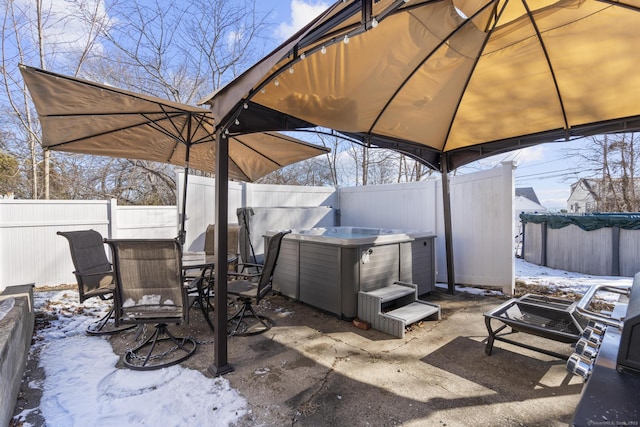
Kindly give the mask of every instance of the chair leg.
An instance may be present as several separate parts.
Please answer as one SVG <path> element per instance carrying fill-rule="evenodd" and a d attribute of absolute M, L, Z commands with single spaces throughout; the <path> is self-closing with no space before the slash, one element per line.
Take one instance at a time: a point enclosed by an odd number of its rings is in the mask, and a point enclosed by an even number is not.
<path fill-rule="evenodd" d="M 178 338 L 171 334 L 165 323 L 160 323 L 155 326 L 155 331 L 145 341 L 134 348 L 126 350 L 124 355 L 123 362 L 126 367 L 136 370 L 152 370 L 170 366 L 177 364 L 185 360 L 195 353 L 197 345 L 194 339 L 190 337 Z"/>
<path fill-rule="evenodd" d="M 109 311 L 101 319 L 87 327 L 86 332 L 89 335 L 99 336 L 102 335 L 109 335 L 117 333 L 134 328 L 137 325 L 123 325 L 116 327 L 113 319 L 114 315 L 114 306 L 112 305 Z"/>
<path fill-rule="evenodd" d="M 203 286 L 198 289 L 199 299 L 200 308 L 205 320 L 212 331 L 214 331 L 214 326 L 211 320 L 210 313 L 213 313 L 215 307 L 210 303 L 211 293 L 211 285 L 210 283 L 205 286 Z"/>
<path fill-rule="evenodd" d="M 265 316 L 257 314 L 254 309 L 249 300 L 242 300 L 242 307 L 233 315 L 228 320 L 228 322 L 236 326 L 228 332 L 228 336 L 248 336 L 263 333 L 269 330 L 274 324 L 272 320 Z M 256 320 L 249 326 L 245 320 L 245 319 L 252 317 Z"/>

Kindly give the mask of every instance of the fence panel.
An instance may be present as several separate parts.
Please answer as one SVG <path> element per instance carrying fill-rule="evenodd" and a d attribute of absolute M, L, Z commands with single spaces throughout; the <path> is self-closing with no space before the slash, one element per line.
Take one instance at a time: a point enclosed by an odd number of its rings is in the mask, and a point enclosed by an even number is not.
<path fill-rule="evenodd" d="M 524 259 L 529 262 L 540 265 L 545 265 L 552 268 L 602 276 L 618 276 L 633 277 L 640 269 L 640 230 L 629 230 L 616 227 L 604 227 L 599 229 L 587 231 L 573 224 L 560 228 L 552 228 L 545 223 L 526 222 L 525 230 Z"/>
<path fill-rule="evenodd" d="M 177 237 L 181 197 L 176 206 L 154 207 L 118 207 L 115 201 L 37 201 L 0 200 L 0 289 L 7 285 L 34 282 L 38 285 L 66 283 L 75 283 L 67 242 L 54 233 L 59 230 L 94 228 L 106 237 L 164 238 Z M 277 186 L 231 182 L 229 186 L 229 223 L 237 222 L 236 209 L 241 206 L 270 207 L 305 207 L 330 206 L 341 211 L 340 225 L 346 225 L 430 231 L 436 232 L 438 281 L 446 281 L 445 254 L 440 180 L 415 183 L 336 189 L 325 187 Z M 490 171 L 452 178 L 451 195 L 452 204 L 456 279 L 459 283 L 509 287 L 513 280 L 512 229 L 513 172 L 510 165 Z M 203 250 L 206 226 L 215 220 L 215 183 L 213 179 L 190 176 L 187 203 L 187 235 L 186 250 Z"/>
<path fill-rule="evenodd" d="M 620 270 L 619 272 L 621 276 L 632 277 L 637 273 L 640 272 L 640 230 L 631 230 L 621 229 L 619 243 L 620 247 L 619 254 Z"/>
<path fill-rule="evenodd" d="M 429 231 L 436 233 L 436 207 L 441 201 L 441 195 L 436 193 L 436 179 L 423 182 L 394 184 L 345 188 L 340 188 L 341 225 L 351 226 Z"/>
<path fill-rule="evenodd" d="M 542 249 L 543 235 L 543 228 L 547 226 L 543 224 L 526 223 L 524 230 L 523 258 L 529 262 L 539 265 L 543 265 Z"/>
<path fill-rule="evenodd" d="M 66 239 L 59 236 L 55 232 L 79 229 L 95 229 L 105 236 L 109 234 L 109 201 L 68 201 L 0 200 L 0 258 L 2 265 L 0 272 L 0 290 L 9 285 L 28 283 L 45 284 L 76 283 L 72 274 L 73 268 Z"/>
<path fill-rule="evenodd" d="M 188 182 L 185 231 L 186 233 L 185 250 L 194 251 L 202 251 L 204 247 L 204 239 L 207 226 L 215 223 L 216 206 L 215 201 L 215 179 L 211 178 L 189 175 Z M 229 182 L 228 189 L 228 224 L 237 224 L 236 210 L 243 205 L 244 183 L 236 182 Z M 178 208 L 177 227 L 180 228 L 180 216 L 182 212 L 182 191 L 184 183 L 184 171 L 177 171 L 177 180 L 179 187 L 177 204 Z"/>
<path fill-rule="evenodd" d="M 306 207 L 329 206 L 335 208 L 339 206 L 339 200 L 336 189 L 332 187 L 315 187 L 284 185 L 246 184 L 245 190 L 246 194 L 244 206 L 259 207 Z"/>
<path fill-rule="evenodd" d="M 116 220 L 112 229 L 112 238 L 138 238 L 143 239 L 166 238 L 175 238 L 178 233 L 178 214 L 176 206 L 119 206 L 116 210 Z"/>
<path fill-rule="evenodd" d="M 515 190 L 513 167 L 513 162 L 503 162 L 502 167 L 466 175 L 452 177 L 450 182 L 455 278 L 456 283 L 502 288 L 505 293 L 511 293 L 515 283 L 515 261 L 513 251 L 513 202 Z M 438 211 L 438 237 L 436 241 L 438 248 L 438 281 L 446 281 L 446 270 L 443 212 L 440 204 Z M 441 187 L 437 190 L 441 193 Z"/>
<path fill-rule="evenodd" d="M 570 225 L 559 229 L 547 228 L 547 267 L 597 275 L 610 275 L 612 271 L 612 241 L 610 228 L 603 228 L 587 232 L 574 225 Z"/>

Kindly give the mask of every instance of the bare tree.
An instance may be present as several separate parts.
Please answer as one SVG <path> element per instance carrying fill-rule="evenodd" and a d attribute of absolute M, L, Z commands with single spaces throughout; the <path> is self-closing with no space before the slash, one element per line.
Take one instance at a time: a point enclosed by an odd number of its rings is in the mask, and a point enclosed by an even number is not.
<path fill-rule="evenodd" d="M 406 182 L 421 181 L 424 177 L 429 176 L 433 173 L 433 170 L 428 168 L 427 166 L 415 160 L 404 154 L 400 154 L 398 161 L 398 177 L 397 182 Z"/>
<path fill-rule="evenodd" d="M 634 132 L 624 134 L 608 134 L 590 137 L 586 149 L 576 149 L 566 150 L 566 155 L 579 159 L 579 163 L 583 171 L 589 171 L 591 175 L 584 178 L 589 181 L 589 185 L 597 202 L 592 210 L 602 212 L 637 212 L 640 208 L 640 198 L 635 188 L 640 184 L 636 178 L 638 174 L 637 170 L 640 165 L 638 158 L 639 152 L 636 147 L 640 144 L 640 139 Z"/>
<path fill-rule="evenodd" d="M 50 197 L 50 183 L 49 176 L 50 156 L 47 150 L 42 151 L 39 124 L 29 102 L 28 93 L 18 71 L 18 63 L 27 63 L 34 64 L 44 69 L 54 66 L 66 70 L 73 69 L 76 73 L 95 47 L 98 34 L 107 25 L 102 0 L 67 2 L 65 11 L 54 8 L 54 2 L 39 0 L 30 3 L 6 0 L 1 3 L 5 16 L 2 22 L 2 83 L 5 102 L 1 108 L 15 120 L 10 123 L 5 123 L 5 130 L 11 129 L 16 140 L 10 148 L 18 157 L 25 147 L 28 154 L 28 161 L 24 163 L 30 168 L 29 179 L 31 186 L 29 197 L 36 199 L 43 193 L 45 199 Z M 79 32 L 68 31 L 79 22 L 85 23 Z M 44 177 L 44 185 L 41 189 L 40 176 Z M 80 13 L 82 20 L 78 19 Z"/>
<path fill-rule="evenodd" d="M 186 103 L 193 103 L 233 77 L 258 58 L 257 52 L 262 52 L 261 33 L 266 28 L 264 18 L 256 12 L 254 0 L 197 0 L 161 2 L 115 0 L 106 4 L 104 0 L 67 0 L 62 5 L 46 0 L 28 2 L 2 1 L 2 53 L 1 64 L 2 86 L 0 131 L 14 138 L 5 147 L 6 154 L 16 159 L 21 175 L 31 188 L 19 191 L 24 198 L 55 197 L 122 197 L 123 203 L 175 203 L 175 176 L 173 167 L 145 162 L 125 162 L 59 153 L 52 160 L 41 145 L 41 131 L 17 66 L 23 63 Z M 161 192 L 157 196 L 149 197 L 150 192 Z M 140 187 L 140 191 L 133 190 L 133 183 Z"/>
<path fill-rule="evenodd" d="M 100 65 L 104 68 L 96 70 L 98 75 L 109 78 L 111 84 L 185 103 L 194 103 L 223 84 L 229 81 L 259 58 L 258 47 L 262 45 L 261 33 L 266 27 L 265 18 L 256 12 L 255 1 L 245 0 L 173 0 L 168 2 L 155 0 L 151 2 L 133 1 L 121 1 L 112 11 L 115 23 L 104 35 L 106 44 L 110 47 L 104 51 L 105 60 Z"/>

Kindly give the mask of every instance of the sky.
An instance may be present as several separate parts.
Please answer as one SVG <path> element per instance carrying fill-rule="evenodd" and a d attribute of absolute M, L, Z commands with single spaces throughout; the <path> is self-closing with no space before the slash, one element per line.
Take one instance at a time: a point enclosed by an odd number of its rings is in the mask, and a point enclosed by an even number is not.
<path fill-rule="evenodd" d="M 40 411 L 47 424 L 62 427 L 83 425 L 104 427 L 132 425 L 146 426 L 213 425 L 223 426 L 235 423 L 250 410 L 246 400 L 224 377 L 210 378 L 200 372 L 176 365 L 156 371 L 137 371 L 114 368 L 119 358 L 105 337 L 85 335 L 85 328 L 108 310 L 108 302 L 95 298 L 79 303 L 78 294 L 75 290 L 34 292 L 34 307 L 39 316 L 53 320 L 46 328 L 38 330 L 30 352 L 40 350 L 39 365 L 45 370 L 45 378 L 39 383 L 30 383 L 31 387 L 41 389 L 43 393 L 39 408 L 24 411 L 17 415 L 17 421 L 23 421 L 31 411 Z M 630 286 L 633 278 L 593 276 L 541 267 L 516 258 L 516 279 L 531 284 L 583 294 L 592 284 Z M 475 294 L 487 292 L 483 289 L 461 288 L 457 291 Z M 10 300 L 0 305 L 0 319 L 5 311 L 11 304 Z M 615 300 L 616 294 L 609 294 L 605 299 Z M 24 427 L 33 426 L 27 422 Z"/>
<path fill-rule="evenodd" d="M 570 195 L 570 186 L 580 178 L 590 177 L 592 173 L 582 167 L 575 157 L 568 154 L 566 150 L 583 150 L 587 149 L 588 142 L 584 140 L 573 140 L 575 141 L 546 143 L 524 149 L 511 152 L 507 154 L 494 156 L 481 161 L 483 169 L 498 166 L 503 161 L 512 161 L 516 164 L 515 175 L 515 188 L 531 187 L 535 190 L 541 205 L 552 211 L 556 211 L 567 208 L 567 200 Z M 460 169 L 464 172 L 478 171 L 479 166 L 475 163 Z"/>

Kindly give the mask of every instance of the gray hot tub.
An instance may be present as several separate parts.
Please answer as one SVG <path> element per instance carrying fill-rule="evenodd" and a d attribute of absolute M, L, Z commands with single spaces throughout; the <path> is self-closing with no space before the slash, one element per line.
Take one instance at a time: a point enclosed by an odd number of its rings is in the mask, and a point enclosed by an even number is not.
<path fill-rule="evenodd" d="M 293 231 L 284 238 L 273 280 L 274 291 L 350 320 L 357 316 L 358 292 L 371 290 L 386 286 L 398 280 L 417 283 L 419 295 L 433 291 L 435 284 L 434 234 L 427 232 L 422 232 L 356 227 L 329 227 Z M 267 232 L 266 237 L 275 233 Z"/>

